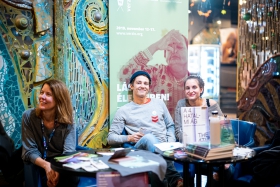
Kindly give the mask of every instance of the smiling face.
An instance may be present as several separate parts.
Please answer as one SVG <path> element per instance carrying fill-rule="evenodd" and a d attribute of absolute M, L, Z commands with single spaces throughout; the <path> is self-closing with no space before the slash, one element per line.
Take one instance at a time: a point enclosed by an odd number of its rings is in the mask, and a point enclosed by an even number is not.
<path fill-rule="evenodd" d="M 49 85 L 48 84 L 44 84 L 44 85 L 41 90 L 40 92 L 39 99 L 39 108 L 41 111 L 54 110 L 55 110 L 56 104 L 53 94 Z"/>
<path fill-rule="evenodd" d="M 133 98 L 137 99 L 138 98 L 145 98 L 147 96 L 149 89 L 150 83 L 149 85 L 149 80 L 146 76 L 140 75 L 141 76 L 137 76 L 131 85 L 131 89 L 133 92 Z"/>
<path fill-rule="evenodd" d="M 172 67 L 177 66 L 182 69 L 182 65 L 186 66 L 187 68 L 188 58 L 188 51 L 186 42 L 187 42 L 183 37 L 182 35 L 176 35 L 176 40 L 174 39 L 175 40 L 168 45 L 173 48 L 174 51 L 173 52 L 169 51 L 166 51 L 166 60 L 169 66 L 170 65 Z"/>
<path fill-rule="evenodd" d="M 200 98 L 201 93 L 203 92 L 203 88 L 200 88 L 198 80 L 194 79 L 190 79 L 186 81 L 185 86 L 185 95 L 188 100 L 193 101 L 194 101 Z"/>

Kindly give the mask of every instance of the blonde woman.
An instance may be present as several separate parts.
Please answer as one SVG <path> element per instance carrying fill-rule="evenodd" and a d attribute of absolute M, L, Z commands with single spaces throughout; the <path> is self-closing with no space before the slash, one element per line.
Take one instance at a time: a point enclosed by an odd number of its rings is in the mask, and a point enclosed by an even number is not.
<path fill-rule="evenodd" d="M 64 177 L 59 175 L 56 171 L 52 170 L 49 162 L 51 158 L 61 155 L 65 153 L 75 151 L 76 143 L 76 138 L 75 127 L 73 123 L 73 110 L 69 92 L 66 86 L 62 81 L 52 79 L 47 81 L 42 85 L 39 96 L 39 103 L 37 107 L 33 109 L 30 109 L 24 112 L 22 118 L 22 143 L 23 147 L 22 152 L 22 158 L 25 163 L 25 176 L 30 177 L 25 179 L 26 186 L 49 186 L 49 187 L 62 185 L 71 186 L 76 186 L 78 182 L 78 178 L 71 180 L 64 180 Z"/>

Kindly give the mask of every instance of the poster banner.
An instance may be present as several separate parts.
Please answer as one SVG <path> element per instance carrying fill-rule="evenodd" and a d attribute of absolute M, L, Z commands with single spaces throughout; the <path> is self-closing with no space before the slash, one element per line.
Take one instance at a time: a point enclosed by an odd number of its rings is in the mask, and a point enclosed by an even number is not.
<path fill-rule="evenodd" d="M 167 106 L 171 115 L 174 116 L 174 111 L 178 100 L 184 97 L 183 81 L 188 75 L 187 65 L 188 51 L 187 52 L 188 42 L 187 38 L 188 30 L 188 1 L 182 0 L 110 0 L 109 7 L 109 26 L 110 30 L 109 35 L 109 53 L 110 87 L 110 122 L 112 119 L 117 109 L 130 101 L 133 95 L 128 90 L 129 79 L 134 72 L 139 70 L 143 70 L 149 73 L 152 79 L 152 83 L 150 87 L 149 97 L 153 97 L 163 99 Z"/>
<path fill-rule="evenodd" d="M 196 143 L 201 142 L 205 142 L 210 140 L 210 129 L 209 124 L 208 107 L 181 107 L 182 129 L 183 134 L 182 141 L 183 145 Z"/>

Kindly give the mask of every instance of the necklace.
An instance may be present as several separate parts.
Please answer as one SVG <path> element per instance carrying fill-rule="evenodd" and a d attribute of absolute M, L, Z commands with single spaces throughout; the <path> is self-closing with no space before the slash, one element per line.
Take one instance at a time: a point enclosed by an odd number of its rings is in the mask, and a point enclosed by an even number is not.
<path fill-rule="evenodd" d="M 54 121 L 54 128 L 51 133 L 49 137 L 48 143 L 47 144 L 46 139 L 44 133 L 44 126 L 43 119 L 41 119 L 42 136 L 43 144 L 44 148 L 43 159 L 46 160 L 48 147 L 55 132 L 57 125 L 57 120 Z"/>
<path fill-rule="evenodd" d="M 182 79 L 178 80 L 175 78 L 175 77 L 174 75 L 174 80 L 177 84 L 182 82 L 183 81 L 188 77 L 188 72 Z"/>

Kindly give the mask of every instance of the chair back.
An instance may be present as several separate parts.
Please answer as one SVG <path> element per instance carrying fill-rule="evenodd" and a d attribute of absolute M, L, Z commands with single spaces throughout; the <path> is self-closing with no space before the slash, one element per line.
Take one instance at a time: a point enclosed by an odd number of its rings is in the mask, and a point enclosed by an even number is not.
<path fill-rule="evenodd" d="M 256 153 L 257 154 L 258 154 L 263 151 L 266 150 L 270 149 L 277 146 L 280 146 L 280 129 L 277 129 L 275 132 L 273 137 L 271 141 L 266 144 L 262 146 L 255 147 L 253 148 Z"/>
<path fill-rule="evenodd" d="M 1 150 L 7 154 L 10 158 L 12 154 L 15 150 L 15 146 L 13 140 L 9 137 L 4 128 L 4 125 L 3 127 L 1 120 L 0 123 L 0 146 Z"/>
<path fill-rule="evenodd" d="M 235 142 L 239 144 L 240 145 L 250 147 L 254 147 L 255 145 L 254 137 L 256 129 L 256 123 L 235 119 L 230 119 L 234 135 Z"/>

